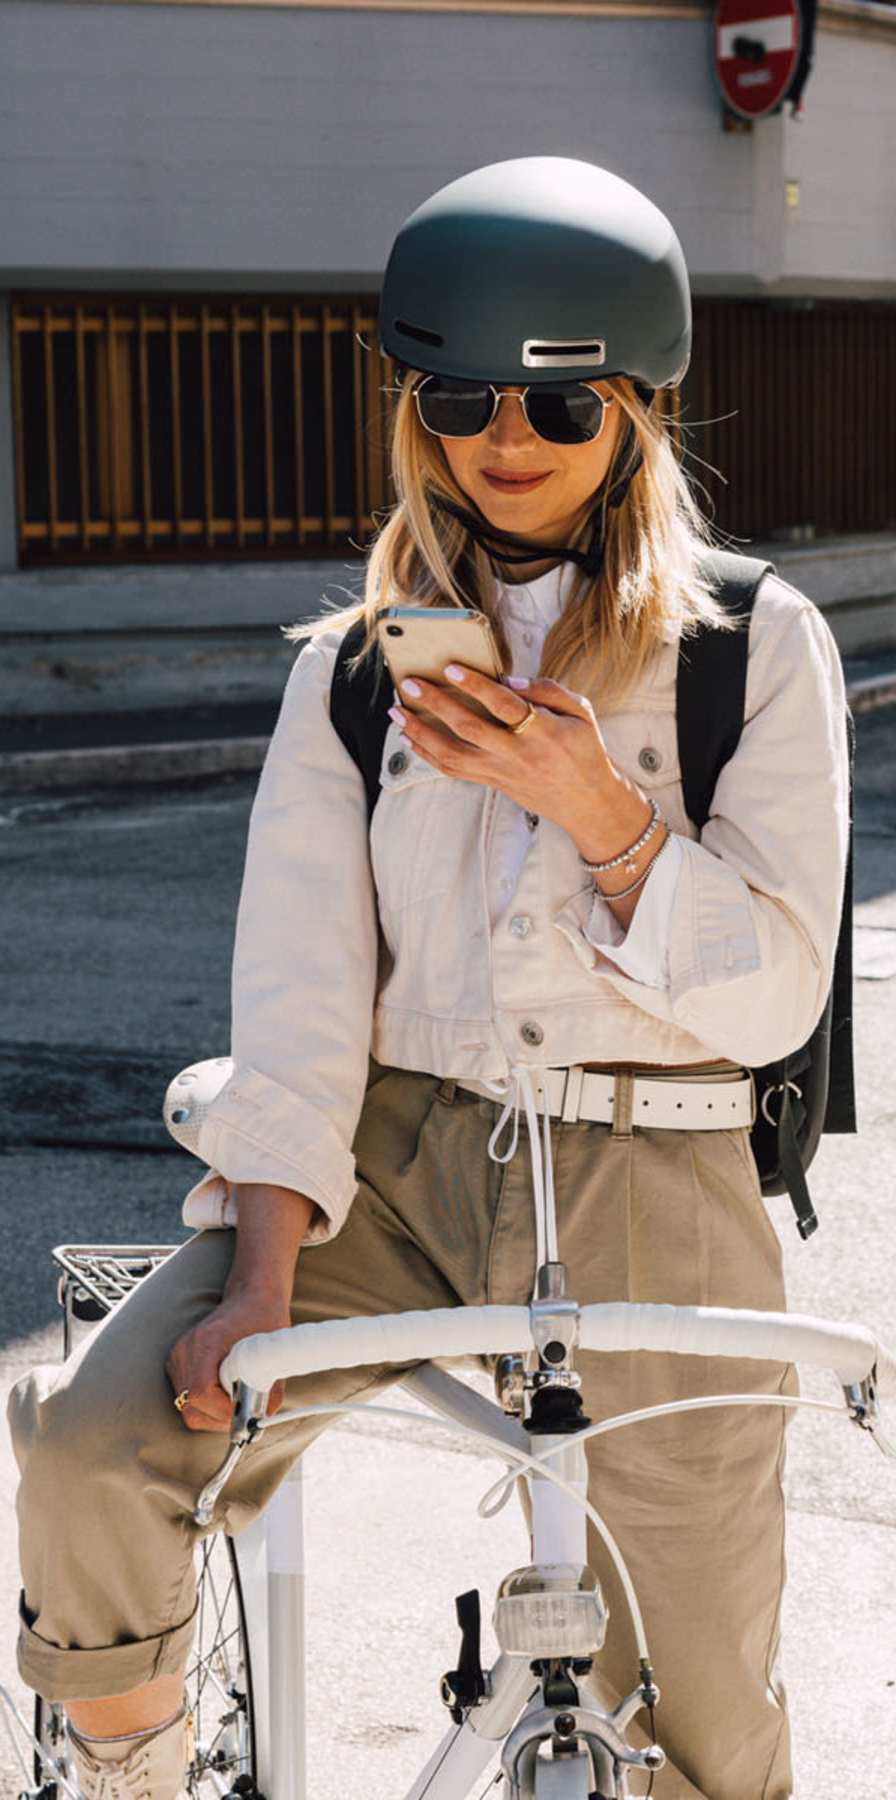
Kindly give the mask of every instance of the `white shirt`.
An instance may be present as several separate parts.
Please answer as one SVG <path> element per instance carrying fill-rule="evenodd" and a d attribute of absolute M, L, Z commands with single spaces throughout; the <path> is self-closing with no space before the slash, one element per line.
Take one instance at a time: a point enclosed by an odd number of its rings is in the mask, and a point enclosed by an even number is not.
<path fill-rule="evenodd" d="M 670 980 L 668 928 L 682 861 L 681 844 L 672 834 L 669 843 L 640 890 L 637 908 L 627 930 L 619 923 L 610 906 L 596 891 L 591 913 L 583 929 L 588 941 L 612 961 L 615 967 L 632 978 L 653 987 L 668 988 Z M 544 640 L 565 607 L 568 590 L 576 572 L 573 563 L 564 563 L 528 583 L 501 585 L 499 604 L 512 655 L 512 674 L 533 677 L 540 672 Z M 487 871 L 490 922 L 494 928 L 512 902 L 532 838 L 525 811 L 503 794 L 497 795 Z M 512 915 L 522 936 L 526 934 L 527 914 Z"/>

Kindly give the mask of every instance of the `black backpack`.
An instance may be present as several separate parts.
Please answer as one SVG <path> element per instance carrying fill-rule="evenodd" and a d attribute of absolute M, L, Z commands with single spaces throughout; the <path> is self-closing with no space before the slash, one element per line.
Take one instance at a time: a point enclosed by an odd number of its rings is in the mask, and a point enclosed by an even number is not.
<path fill-rule="evenodd" d="M 848 706 L 845 715 L 849 768 L 849 846 L 838 940 L 831 986 L 822 1016 L 806 1044 L 787 1056 L 754 1071 L 758 1111 L 750 1138 L 764 1194 L 789 1192 L 801 1238 L 808 1238 L 819 1224 L 804 1177 L 823 1132 L 855 1133 L 856 1123 L 852 1039 L 852 893 L 855 726 Z M 676 701 L 678 745 L 686 813 L 698 830 L 707 822 L 718 775 L 737 747 L 743 726 L 750 631 L 717 632 L 707 629 L 684 641 L 678 658 Z M 392 695 L 388 679 L 377 680 L 378 651 L 371 654 L 350 679 L 345 664 L 360 649 L 365 631 L 363 619 L 346 632 L 336 658 L 331 691 L 330 721 L 364 777 L 370 816 L 378 798 L 380 770 Z M 761 577 L 775 565 L 727 551 L 705 550 L 702 558 L 719 600 L 729 611 L 750 616 Z"/>

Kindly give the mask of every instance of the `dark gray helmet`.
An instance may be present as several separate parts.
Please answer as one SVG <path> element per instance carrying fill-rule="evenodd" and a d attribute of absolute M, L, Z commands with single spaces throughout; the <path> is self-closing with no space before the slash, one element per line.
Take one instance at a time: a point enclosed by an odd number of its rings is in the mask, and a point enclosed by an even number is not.
<path fill-rule="evenodd" d="M 513 385 L 626 376 L 652 390 L 679 385 L 687 371 L 691 347 L 691 307 L 687 271 L 680 241 L 666 216 L 639 190 L 610 172 L 587 162 L 562 157 L 534 156 L 496 163 L 460 176 L 423 202 L 402 225 L 391 250 L 381 289 L 379 327 L 381 348 L 398 362 L 430 373 Z"/>

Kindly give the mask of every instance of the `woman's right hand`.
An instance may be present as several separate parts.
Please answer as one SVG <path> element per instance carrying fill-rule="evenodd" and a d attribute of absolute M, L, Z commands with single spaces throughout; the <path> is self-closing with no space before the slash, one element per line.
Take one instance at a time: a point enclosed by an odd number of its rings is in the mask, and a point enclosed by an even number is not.
<path fill-rule="evenodd" d="M 225 1293 L 217 1307 L 175 1343 L 166 1362 L 166 1372 L 175 1396 L 187 1389 L 189 1398 L 179 1414 L 184 1424 L 190 1430 L 228 1432 L 231 1422 L 233 1401 L 218 1382 L 218 1371 L 224 1358 L 236 1342 L 255 1333 L 272 1331 L 291 1326 L 289 1299 L 267 1287 L 248 1286 L 235 1288 Z M 269 1416 L 282 1405 L 285 1385 L 281 1380 L 271 1389 L 267 1409 Z"/>

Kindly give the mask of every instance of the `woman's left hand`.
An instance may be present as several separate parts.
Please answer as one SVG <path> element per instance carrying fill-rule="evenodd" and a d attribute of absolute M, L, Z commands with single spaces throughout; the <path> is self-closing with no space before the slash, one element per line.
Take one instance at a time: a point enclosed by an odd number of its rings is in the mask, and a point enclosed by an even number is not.
<path fill-rule="evenodd" d="M 445 774 L 497 788 L 522 808 L 562 825 L 574 837 L 589 825 L 616 773 L 606 750 L 590 701 L 550 679 L 535 676 L 524 689 L 514 689 L 462 665 L 463 689 L 482 703 L 496 722 L 480 717 L 452 694 L 449 688 L 414 677 L 421 691 L 418 701 L 456 735 L 450 739 L 441 728 L 425 723 L 405 706 L 403 729 L 417 755 Z M 504 729 L 521 723 L 531 705 L 536 717 L 522 733 Z"/>

